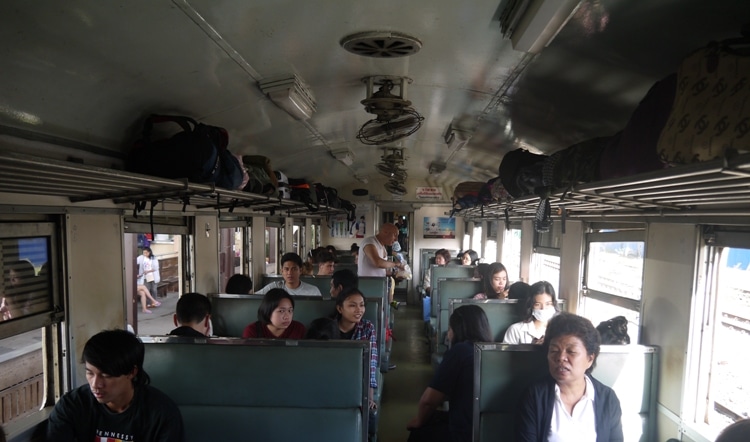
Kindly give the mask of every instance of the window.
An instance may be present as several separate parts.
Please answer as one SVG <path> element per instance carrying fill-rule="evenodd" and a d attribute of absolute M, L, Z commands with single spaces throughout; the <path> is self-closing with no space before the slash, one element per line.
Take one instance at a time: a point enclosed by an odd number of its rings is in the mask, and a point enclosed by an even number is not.
<path fill-rule="evenodd" d="M 509 281 L 515 282 L 520 280 L 521 274 L 520 259 L 521 261 L 521 244 L 522 230 L 519 228 L 503 229 L 502 251 L 501 262 L 507 268 Z"/>
<path fill-rule="evenodd" d="M 250 240 L 251 236 L 251 228 L 247 227 L 249 221 L 241 220 L 234 221 L 221 221 L 219 233 L 220 237 L 219 242 L 220 246 L 219 253 L 221 287 L 226 287 L 226 283 L 231 276 L 235 274 L 249 274 L 251 266 Z"/>
<path fill-rule="evenodd" d="M 532 256 L 530 272 L 530 284 L 540 281 L 546 281 L 550 283 L 555 290 L 555 293 L 559 293 L 560 261 L 560 255 L 535 252 Z"/>
<path fill-rule="evenodd" d="M 41 222 L 17 223 L 0 223 L 0 274 L 4 275 L 0 289 L 0 301 L 2 308 L 0 315 L 0 395 L 0 425 L 16 421 L 39 412 L 45 398 L 45 381 L 51 384 L 57 378 L 46 370 L 43 355 L 46 348 L 54 348 L 52 328 L 58 327 L 53 318 L 62 318 L 62 313 L 52 314 L 53 305 L 61 305 L 58 285 L 55 276 L 57 272 L 57 227 L 53 222 Z"/>
<path fill-rule="evenodd" d="M 473 227 L 471 243 L 472 244 L 471 248 L 476 251 L 480 258 L 483 258 L 484 256 L 482 253 L 482 222 L 476 222 Z"/>
<path fill-rule="evenodd" d="M 279 244 L 279 235 L 280 227 L 269 227 L 271 226 L 265 228 L 265 261 L 266 265 L 265 270 L 265 274 L 277 274 L 279 269 L 277 268 Z"/>
<path fill-rule="evenodd" d="M 491 263 L 497 261 L 497 229 L 498 221 L 491 221 L 487 223 L 488 233 L 484 251 L 484 261 L 482 262 Z"/>
<path fill-rule="evenodd" d="M 462 250 L 467 250 L 471 248 L 471 237 L 469 229 L 469 223 L 465 221 L 464 226 L 464 233 L 462 245 Z"/>
<path fill-rule="evenodd" d="M 694 309 L 693 328 L 689 350 L 690 367 L 686 389 L 689 394 L 694 394 L 695 409 L 686 413 L 692 416 L 691 423 L 696 424 L 700 433 L 711 439 L 732 422 L 745 418 L 750 407 L 750 379 L 747 375 L 747 357 L 743 349 L 750 348 L 750 288 L 747 283 L 750 278 L 750 235 L 744 233 L 744 239 L 738 242 L 743 247 L 729 247 L 737 243 L 738 234 L 722 239 L 722 235 L 717 235 L 716 245 L 711 245 L 704 248 L 707 265 L 703 294 L 698 293 Z"/>
<path fill-rule="evenodd" d="M 645 238 L 645 231 L 640 229 L 628 230 L 604 230 L 591 232 L 586 235 L 586 247 L 584 289 L 581 306 L 583 314 L 596 325 L 615 316 L 625 316 L 629 322 L 628 332 L 632 343 L 638 343 L 640 320 L 640 305 L 642 290 Z"/>

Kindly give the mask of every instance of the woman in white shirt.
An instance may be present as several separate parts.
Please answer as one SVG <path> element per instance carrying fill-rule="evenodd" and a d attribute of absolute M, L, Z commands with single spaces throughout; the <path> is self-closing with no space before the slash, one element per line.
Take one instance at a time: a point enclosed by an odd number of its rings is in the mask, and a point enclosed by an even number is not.
<path fill-rule="evenodd" d="M 532 285 L 530 289 L 528 298 L 526 300 L 526 313 L 525 318 L 521 321 L 511 325 L 506 332 L 503 341 L 506 344 L 542 344 L 544 341 L 544 337 L 547 325 L 550 319 L 559 313 L 554 289 L 550 283 L 545 281 L 541 281 Z"/>

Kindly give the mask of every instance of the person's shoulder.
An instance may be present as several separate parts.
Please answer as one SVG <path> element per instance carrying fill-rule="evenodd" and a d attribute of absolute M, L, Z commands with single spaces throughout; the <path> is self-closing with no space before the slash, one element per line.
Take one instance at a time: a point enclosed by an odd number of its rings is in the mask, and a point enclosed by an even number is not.
<path fill-rule="evenodd" d="M 243 329 L 243 333 L 242 336 L 244 338 L 251 338 L 256 337 L 256 333 L 258 320 L 249 324 Z"/>
<path fill-rule="evenodd" d="M 478 293 L 472 297 L 472 299 L 481 300 L 486 300 L 487 298 L 486 294 L 484 293 Z"/>
<path fill-rule="evenodd" d="M 300 281 L 302 287 L 305 295 L 307 295 L 322 296 L 322 295 L 318 287 L 309 283 L 302 281 Z"/>

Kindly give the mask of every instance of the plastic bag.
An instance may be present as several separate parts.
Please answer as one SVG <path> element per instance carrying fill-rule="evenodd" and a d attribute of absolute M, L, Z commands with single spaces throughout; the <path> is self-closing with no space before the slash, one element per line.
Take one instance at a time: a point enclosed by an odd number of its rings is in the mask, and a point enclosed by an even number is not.
<path fill-rule="evenodd" d="M 412 278 L 412 272 L 409 265 L 405 264 L 403 269 L 401 269 L 396 273 L 395 278 L 398 279 L 407 280 L 411 280 Z"/>

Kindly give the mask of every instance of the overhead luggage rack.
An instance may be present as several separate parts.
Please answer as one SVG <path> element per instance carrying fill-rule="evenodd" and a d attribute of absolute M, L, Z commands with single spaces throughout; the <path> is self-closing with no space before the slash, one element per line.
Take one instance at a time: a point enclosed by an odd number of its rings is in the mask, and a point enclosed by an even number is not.
<path fill-rule="evenodd" d="M 147 202 L 172 202 L 201 209 L 210 208 L 219 210 L 226 209 L 244 208 L 253 213 L 269 214 L 285 212 L 308 216 L 323 216 L 333 213 L 346 213 L 340 210 L 323 207 L 317 212 L 313 212 L 300 202 L 241 191 L 219 188 L 211 184 L 190 183 L 185 179 L 177 180 L 156 177 L 118 170 L 26 155 L 12 152 L 0 152 L 0 192 L 67 197 L 72 203 L 111 200 L 116 204 Z"/>
<path fill-rule="evenodd" d="M 561 189 L 551 194 L 549 200 L 552 210 L 552 218 L 569 218 L 573 219 L 610 217 L 618 218 L 717 217 L 745 217 L 750 215 L 750 153 L 727 158 L 680 166 L 616 179 L 580 184 L 569 189 Z M 534 218 L 540 201 L 538 196 L 528 196 L 505 202 L 479 206 L 459 212 L 467 220 L 502 219 L 514 220 Z"/>

